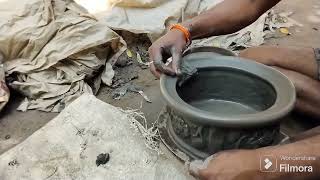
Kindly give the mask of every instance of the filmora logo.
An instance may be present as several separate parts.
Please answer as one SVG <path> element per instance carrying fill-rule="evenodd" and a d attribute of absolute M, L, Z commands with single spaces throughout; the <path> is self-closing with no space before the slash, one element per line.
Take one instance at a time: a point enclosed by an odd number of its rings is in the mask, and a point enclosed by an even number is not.
<path fill-rule="evenodd" d="M 273 163 L 267 158 L 264 160 L 266 164 L 265 164 L 264 168 L 267 170 L 271 167 Z"/>
<path fill-rule="evenodd" d="M 277 159 L 270 155 L 271 156 L 264 156 L 260 158 L 260 170 L 263 172 L 275 172 L 277 169 Z"/>

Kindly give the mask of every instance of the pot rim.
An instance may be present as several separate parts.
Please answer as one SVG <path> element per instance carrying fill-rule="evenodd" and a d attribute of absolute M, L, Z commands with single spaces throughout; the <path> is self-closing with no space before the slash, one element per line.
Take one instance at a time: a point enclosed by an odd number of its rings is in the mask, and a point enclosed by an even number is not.
<path fill-rule="evenodd" d="M 276 123 L 293 109 L 296 99 L 296 94 L 294 85 L 286 76 L 279 71 L 268 66 L 246 59 L 237 57 L 216 55 L 211 54 L 210 58 L 208 58 L 208 54 L 200 53 L 191 53 L 183 56 L 183 61 L 187 61 L 191 65 L 198 68 L 214 68 L 216 67 L 237 69 L 257 76 L 271 84 L 275 90 L 277 95 L 275 103 L 272 106 L 265 110 L 257 113 L 236 115 L 227 115 L 223 116 L 219 115 L 214 115 L 203 110 L 194 107 L 182 100 L 176 90 L 176 85 L 179 78 L 165 75 L 162 75 L 160 79 L 160 86 L 163 97 L 171 108 L 178 114 L 190 121 L 196 124 L 216 126 L 219 127 L 242 128 L 257 127 L 257 126 L 270 125 Z"/>

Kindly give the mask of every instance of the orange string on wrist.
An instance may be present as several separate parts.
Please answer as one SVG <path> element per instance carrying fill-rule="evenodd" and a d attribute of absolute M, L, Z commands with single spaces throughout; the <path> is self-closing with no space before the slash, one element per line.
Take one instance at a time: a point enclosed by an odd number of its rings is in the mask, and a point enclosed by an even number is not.
<path fill-rule="evenodd" d="M 186 41 L 188 45 L 191 44 L 191 35 L 188 29 L 180 24 L 173 24 L 170 28 L 170 30 L 176 29 L 180 31 L 184 34 Z"/>

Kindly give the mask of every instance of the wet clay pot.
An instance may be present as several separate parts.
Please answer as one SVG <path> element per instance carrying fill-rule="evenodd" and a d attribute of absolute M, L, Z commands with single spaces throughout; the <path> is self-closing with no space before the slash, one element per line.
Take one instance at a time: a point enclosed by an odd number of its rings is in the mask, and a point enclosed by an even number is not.
<path fill-rule="evenodd" d="M 183 63 L 197 71 L 187 79 L 163 75 L 160 82 L 161 90 L 163 96 L 167 103 L 167 112 L 169 116 L 166 127 L 171 140 L 175 142 L 180 149 L 192 158 L 204 158 L 209 155 L 218 152 L 222 150 L 243 148 L 252 149 L 275 144 L 279 141 L 279 126 L 281 118 L 288 114 L 293 109 L 296 98 L 296 94 L 295 89 L 291 81 L 284 75 L 275 69 L 253 61 L 237 57 L 227 50 L 216 48 L 203 47 L 189 50 L 183 55 Z"/>

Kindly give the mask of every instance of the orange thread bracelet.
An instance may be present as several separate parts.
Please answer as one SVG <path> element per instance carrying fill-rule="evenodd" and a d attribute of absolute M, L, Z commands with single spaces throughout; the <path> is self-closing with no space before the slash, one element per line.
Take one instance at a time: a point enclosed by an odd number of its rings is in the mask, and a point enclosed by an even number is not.
<path fill-rule="evenodd" d="M 191 43 L 191 35 L 188 29 L 185 27 L 179 24 L 173 24 L 170 28 L 170 30 L 175 29 L 179 30 L 180 31 L 184 34 L 187 44 L 190 45 Z"/>

